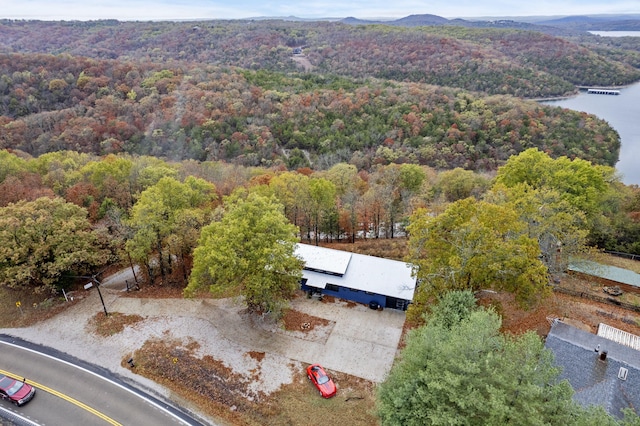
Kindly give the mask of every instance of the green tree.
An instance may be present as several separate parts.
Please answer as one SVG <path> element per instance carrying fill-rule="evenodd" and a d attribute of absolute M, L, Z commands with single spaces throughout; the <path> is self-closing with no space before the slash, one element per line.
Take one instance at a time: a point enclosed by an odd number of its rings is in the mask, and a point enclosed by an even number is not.
<path fill-rule="evenodd" d="M 325 177 L 335 185 L 337 195 L 341 197 L 354 186 L 358 177 L 356 167 L 352 165 L 344 163 L 338 163 L 333 166 L 325 173 Z"/>
<path fill-rule="evenodd" d="M 548 293 L 546 268 L 539 259 L 540 252 L 537 241 L 526 234 L 525 224 L 520 221 L 515 211 L 507 206 L 501 206 L 469 198 L 452 203 L 441 215 L 432 216 L 424 209 L 419 209 L 411 216 L 409 228 L 409 250 L 408 261 L 415 266 L 416 274 L 421 283 L 417 290 L 412 307 L 412 316 L 424 310 L 430 299 L 450 290 L 475 290 L 489 288 L 513 292 L 521 304 L 530 304 Z"/>
<path fill-rule="evenodd" d="M 26 171 L 27 171 L 27 161 L 11 153 L 6 150 L 0 150 L 0 183 L 4 181 L 8 176 L 16 176 Z"/>
<path fill-rule="evenodd" d="M 0 283 L 10 288 L 32 288 L 36 291 L 41 292 L 52 290 L 61 285 L 61 279 L 65 273 L 79 274 L 88 272 L 91 267 L 103 264 L 106 260 L 107 253 L 98 247 L 97 241 L 88 221 L 86 209 L 58 198 L 43 197 L 31 202 L 23 201 L 0 208 Z"/>
<path fill-rule="evenodd" d="M 276 197 L 284 207 L 285 214 L 294 225 L 299 226 L 303 220 L 305 210 L 309 202 L 309 177 L 300 173 L 294 172 L 284 172 L 273 177 L 269 182 L 269 186 Z"/>
<path fill-rule="evenodd" d="M 426 178 L 426 173 L 423 168 L 415 164 L 402 164 L 400 167 L 400 187 L 402 191 L 406 191 L 410 194 L 415 194 L 419 192 Z"/>
<path fill-rule="evenodd" d="M 307 229 L 307 237 L 310 241 L 310 231 L 313 231 L 315 243 L 318 246 L 320 238 L 320 229 L 324 220 L 334 211 L 336 199 L 336 186 L 330 181 L 323 178 L 310 178 L 309 183 L 309 201 L 306 206 L 305 210 L 308 224 Z"/>
<path fill-rule="evenodd" d="M 377 396 L 379 416 L 383 425 L 421 426 L 428 425 L 525 425 L 571 425 L 578 407 L 572 400 L 572 390 L 568 382 L 558 380 L 558 370 L 554 366 L 551 352 L 545 349 L 540 338 L 533 331 L 519 336 L 505 336 L 500 333 L 501 319 L 494 311 L 479 309 L 461 313 L 457 322 L 430 321 L 427 325 L 410 331 L 399 361 L 395 364 L 386 380 L 380 385 Z M 438 318 L 443 318 L 447 312 L 439 312 L 439 304 L 433 314 Z M 448 312 L 452 305 L 468 306 L 444 302 Z"/>
<path fill-rule="evenodd" d="M 536 149 L 532 148 L 510 158 L 505 165 L 499 168 L 496 178 L 496 183 L 511 187 L 521 184 L 526 184 L 535 189 L 546 188 L 556 190 L 571 205 L 582 212 L 591 220 L 602 213 L 602 201 L 610 189 L 609 182 L 615 176 L 610 167 L 596 166 L 587 161 L 579 159 L 570 160 L 566 156 L 553 159 L 546 154 Z"/>
<path fill-rule="evenodd" d="M 189 177 L 182 183 L 171 177 L 164 177 L 141 193 L 140 198 L 132 208 L 129 224 L 133 231 L 133 236 L 126 244 L 126 248 L 133 259 L 146 265 L 151 282 L 154 276 L 151 266 L 151 254 L 157 253 L 161 277 L 164 282 L 173 271 L 173 260 L 175 256 L 181 259 L 184 273 L 184 255 L 190 253 L 195 244 L 195 235 L 204 224 L 207 218 L 207 213 L 212 209 L 212 203 L 216 198 L 214 185 L 199 178 Z"/>
<path fill-rule="evenodd" d="M 116 203 L 121 209 L 128 210 L 133 204 L 135 199 L 131 183 L 131 174 L 133 166 L 133 162 L 130 158 L 113 155 L 110 155 L 100 160 L 90 162 L 85 165 L 78 171 L 83 180 L 90 182 L 99 192 L 99 203 L 108 198 Z"/>
<path fill-rule="evenodd" d="M 29 168 L 42 176 L 43 183 L 52 189 L 58 196 L 64 196 L 65 191 L 71 186 L 81 180 L 80 170 L 90 162 L 96 158 L 89 154 L 72 151 L 57 151 L 44 154 L 34 159 L 29 160 Z"/>
<path fill-rule="evenodd" d="M 517 213 L 521 221 L 526 224 L 527 234 L 538 242 L 541 254 L 541 259 L 551 274 L 558 274 L 564 272 L 571 257 L 583 254 L 587 251 L 588 222 L 585 213 L 571 205 L 558 191 L 546 187 L 535 189 L 523 183 L 507 189 L 498 183 L 487 195 L 484 199 L 513 208 Z"/>
<path fill-rule="evenodd" d="M 185 295 L 192 296 L 200 289 L 207 288 L 214 294 L 241 294 L 250 310 L 254 312 L 269 312 L 278 317 L 298 287 L 302 269 L 302 261 L 294 255 L 297 230 L 283 214 L 282 207 L 274 197 L 268 198 L 255 193 L 246 194 L 244 190 L 238 190 L 224 200 L 224 213 L 221 220 L 210 224 L 203 228 L 197 247 L 194 252 L 194 264 Z"/>
<path fill-rule="evenodd" d="M 489 181 L 472 171 L 459 168 L 442 172 L 438 177 L 438 183 L 434 189 L 438 193 L 443 195 L 446 201 L 451 202 L 466 198 L 473 196 L 477 198 L 486 191 L 489 186 Z"/>

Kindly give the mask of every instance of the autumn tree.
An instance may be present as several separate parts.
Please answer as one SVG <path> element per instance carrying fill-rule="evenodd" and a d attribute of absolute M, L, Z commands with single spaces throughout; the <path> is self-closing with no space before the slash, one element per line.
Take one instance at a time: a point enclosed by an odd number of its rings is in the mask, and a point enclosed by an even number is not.
<path fill-rule="evenodd" d="M 336 187 L 336 192 L 338 199 L 339 228 L 349 235 L 351 242 L 355 244 L 356 234 L 358 230 L 358 211 L 359 203 L 366 188 L 366 184 L 358 173 L 355 166 L 343 163 L 339 163 L 330 168 L 325 175 Z"/>
<path fill-rule="evenodd" d="M 452 202 L 472 196 L 479 198 L 487 189 L 490 185 L 489 180 L 472 171 L 459 168 L 441 172 L 438 176 L 438 182 L 434 189 L 438 195 L 442 195 L 447 202 Z"/>
<path fill-rule="evenodd" d="M 546 188 L 557 191 L 569 204 L 586 215 L 588 219 L 593 220 L 602 213 L 602 201 L 610 189 L 609 182 L 614 176 L 610 167 L 596 166 L 586 160 L 578 159 L 571 160 L 565 156 L 554 159 L 535 148 L 531 148 L 516 156 L 512 156 L 504 165 L 499 168 L 496 178 L 496 183 L 509 187 L 513 187 L 519 184 L 525 184 L 535 189 Z"/>
<path fill-rule="evenodd" d="M 157 253 L 157 261 L 160 271 L 161 279 L 165 282 L 174 269 L 174 258 L 180 260 L 185 278 L 187 274 L 184 265 L 185 257 L 195 246 L 200 229 L 206 222 L 216 196 L 214 185 L 198 178 L 188 177 L 183 183 L 169 177 L 164 177 L 156 184 L 141 192 L 140 198 L 132 208 L 129 224 L 133 231 L 133 236 L 126 244 L 126 249 L 134 260 L 145 265 L 152 283 L 154 276 L 151 266 L 153 255 Z"/>
<path fill-rule="evenodd" d="M 522 222 L 524 222 L 527 235 L 538 242 L 541 260 L 545 265 L 550 274 L 559 274 L 565 271 L 571 257 L 582 255 L 587 251 L 588 222 L 585 213 L 572 206 L 558 191 L 546 187 L 535 189 L 525 184 L 521 184 L 508 189 L 501 185 L 495 185 L 485 197 L 485 201 L 490 201 L 514 210 Z"/>
<path fill-rule="evenodd" d="M 13 175 L 9 176 L 0 183 L 0 207 L 23 200 L 27 200 L 32 201 L 42 197 L 48 197 L 53 198 L 54 194 L 51 189 L 43 185 L 41 175 L 34 173 L 24 172 L 18 175 Z"/>
<path fill-rule="evenodd" d="M 106 252 L 99 247 L 90 226 L 85 209 L 59 198 L 42 197 L 34 201 L 23 201 L 0 208 L 0 283 L 10 288 L 32 288 L 38 292 L 51 291 L 62 285 L 63 274 L 79 274 L 86 273 L 93 267 L 106 261 Z"/>
<path fill-rule="evenodd" d="M 254 312 L 269 312 L 278 317 L 299 286 L 303 264 L 301 260 L 294 255 L 297 230 L 283 214 L 282 207 L 274 197 L 265 197 L 256 193 L 247 193 L 243 190 L 238 190 L 224 200 L 224 212 L 220 221 L 213 222 L 203 228 L 197 247 L 194 252 L 194 264 L 185 295 L 193 296 L 201 289 L 206 289 L 215 294 L 241 294 L 250 310 Z"/>
<path fill-rule="evenodd" d="M 438 295 L 451 290 L 477 290 L 487 288 L 512 292 L 521 304 L 531 304 L 548 293 L 547 282 L 547 269 L 539 259 L 540 251 L 536 240 L 528 236 L 523 222 L 519 220 L 517 213 L 511 208 L 469 198 L 452 203 L 442 214 L 433 217 L 426 209 L 419 209 L 411 216 L 409 228 L 409 248 L 408 261 L 414 265 L 417 278 L 420 282 L 412 307 L 412 315 L 418 315 L 423 312 L 429 300 Z"/>

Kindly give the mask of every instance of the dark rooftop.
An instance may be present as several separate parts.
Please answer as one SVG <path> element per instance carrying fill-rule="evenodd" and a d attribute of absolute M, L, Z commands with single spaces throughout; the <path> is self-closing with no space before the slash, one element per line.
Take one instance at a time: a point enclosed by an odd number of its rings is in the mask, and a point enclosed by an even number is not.
<path fill-rule="evenodd" d="M 581 330 L 559 321 L 555 321 L 547 337 L 545 346 L 555 354 L 556 364 L 563 368 L 559 378 L 568 380 L 575 391 L 574 400 L 584 406 L 597 405 L 603 406 L 607 412 L 619 418 L 623 417 L 622 409 L 631 407 L 637 414 L 640 409 L 640 351 L 631 348 L 588 332 Z M 602 360 L 601 354 L 606 350 L 606 359 Z M 625 378 L 618 378 L 622 373 Z"/>

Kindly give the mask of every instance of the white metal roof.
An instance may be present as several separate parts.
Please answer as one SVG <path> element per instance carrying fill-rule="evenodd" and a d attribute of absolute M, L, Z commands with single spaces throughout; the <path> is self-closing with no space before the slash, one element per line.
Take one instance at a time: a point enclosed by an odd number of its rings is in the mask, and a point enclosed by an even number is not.
<path fill-rule="evenodd" d="M 597 335 L 608 339 L 640 351 L 640 337 L 635 335 L 616 328 L 603 323 L 600 323 L 598 327 Z"/>
<path fill-rule="evenodd" d="M 305 268 L 310 267 L 315 270 L 323 270 L 331 272 L 338 270 L 344 270 L 343 275 L 339 276 L 303 269 L 303 278 L 307 279 L 306 285 L 324 289 L 328 283 L 352 289 L 384 295 L 406 300 L 412 300 L 415 289 L 416 280 L 412 275 L 411 265 L 404 262 L 347 252 L 304 244 L 297 244 L 296 253 L 305 263 Z M 326 266 L 334 261 L 340 264 Z M 345 264 L 345 258 L 349 260 Z M 317 265 L 323 265 L 322 269 Z"/>
<path fill-rule="evenodd" d="M 323 271 L 334 274 L 344 275 L 351 259 L 353 253 L 337 250 L 324 248 L 306 244 L 297 244 L 296 250 L 296 254 L 305 261 L 305 268 L 312 269 L 318 271 Z"/>

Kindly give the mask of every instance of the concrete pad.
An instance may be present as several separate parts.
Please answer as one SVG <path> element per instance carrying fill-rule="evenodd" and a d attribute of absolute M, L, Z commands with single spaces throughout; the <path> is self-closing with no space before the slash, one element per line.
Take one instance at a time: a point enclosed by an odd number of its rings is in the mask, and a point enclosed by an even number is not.
<path fill-rule="evenodd" d="M 216 299 L 172 299 L 170 303 L 161 299 L 148 299 L 120 297 L 113 302 L 111 309 L 126 314 L 139 314 L 149 317 L 197 317 L 207 322 L 212 329 L 210 333 L 219 335 L 226 340 L 255 351 L 271 353 L 307 364 L 320 363 L 328 369 L 345 373 L 376 382 L 383 381 L 393 365 L 405 320 L 405 312 L 388 309 L 377 311 L 360 304 L 347 303 L 338 299 L 334 302 L 321 302 L 314 299 L 298 298 L 292 302 L 292 308 L 304 313 L 329 320 L 331 324 L 321 328 L 316 334 L 284 330 L 277 324 L 248 315 L 239 299 Z"/>

